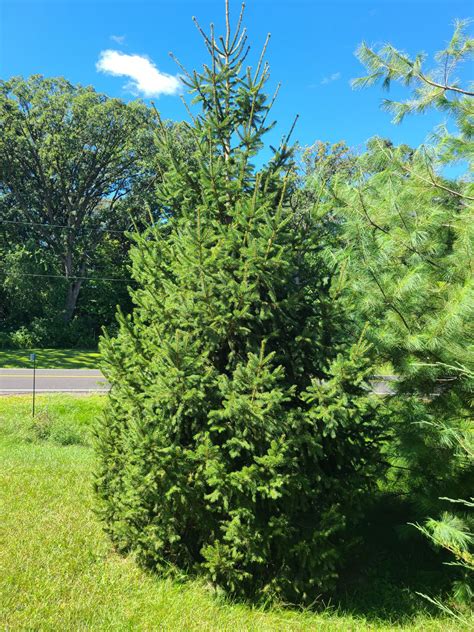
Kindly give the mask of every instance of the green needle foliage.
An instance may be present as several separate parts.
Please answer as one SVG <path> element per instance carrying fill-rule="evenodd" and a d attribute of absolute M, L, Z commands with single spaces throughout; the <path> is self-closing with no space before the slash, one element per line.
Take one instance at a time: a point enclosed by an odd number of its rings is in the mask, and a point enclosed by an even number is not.
<path fill-rule="evenodd" d="M 437 548 L 441 548 L 449 552 L 452 561 L 445 563 L 458 569 L 459 575 L 453 585 L 452 599 L 448 605 L 438 599 L 425 595 L 421 595 L 436 605 L 444 612 L 463 622 L 467 622 L 468 615 L 472 613 L 472 606 L 474 595 L 473 585 L 474 567 L 474 518 L 473 514 L 474 504 L 474 496 L 469 499 L 454 499 L 443 497 L 442 500 L 451 503 L 451 508 L 457 510 L 456 514 L 446 511 L 437 519 L 429 518 L 424 525 L 414 524 Z M 460 433 L 460 432 L 451 433 L 450 440 L 464 458 L 466 463 L 472 467 L 474 463 L 474 441 L 471 427 L 471 432 Z"/>
<path fill-rule="evenodd" d="M 345 219 L 345 249 L 342 254 L 352 268 L 351 287 L 358 296 L 362 310 L 377 327 L 373 331 L 379 352 L 394 364 L 397 373 L 409 381 L 409 388 L 428 395 L 442 385 L 436 380 L 449 379 L 449 389 L 442 388 L 442 396 L 455 392 L 466 406 L 472 401 L 472 382 L 467 373 L 458 370 L 460 366 L 474 367 L 474 261 L 472 252 L 474 217 L 474 207 L 468 195 L 471 186 L 461 183 L 447 183 L 454 191 L 442 190 L 431 177 L 436 168 L 436 151 L 430 149 L 413 151 L 406 147 L 395 147 L 380 138 L 370 142 L 369 152 L 359 159 L 360 176 L 354 184 L 338 188 Z"/>
<path fill-rule="evenodd" d="M 442 172 L 446 163 L 461 159 L 473 161 L 473 138 L 474 94 L 470 87 L 462 87 L 453 74 L 457 66 L 471 59 L 474 48 L 463 23 L 458 23 L 453 37 L 447 48 L 437 55 L 438 67 L 431 71 L 425 70 L 422 56 L 412 60 L 389 44 L 377 52 L 363 45 L 358 54 L 370 73 L 354 84 L 366 85 L 380 80 L 386 88 L 394 79 L 412 88 L 411 98 L 401 103 L 385 102 L 400 121 L 403 114 L 420 111 L 432 106 L 449 113 L 457 128 L 455 132 L 438 130 L 431 145 L 413 150 L 407 146 L 395 147 L 388 141 L 373 139 L 358 165 L 359 175 L 338 187 L 338 199 L 345 225 L 343 258 L 347 263 L 352 288 L 363 317 L 370 323 L 369 336 L 383 361 L 390 361 L 400 379 L 399 391 L 418 395 L 407 409 L 406 400 L 401 404 L 407 434 L 399 434 L 405 453 L 423 476 L 412 478 L 412 483 L 424 492 L 439 486 L 442 475 L 452 482 L 465 468 L 442 435 L 472 427 L 474 348 L 474 188 L 468 177 L 449 181 Z"/>
<path fill-rule="evenodd" d="M 201 72 L 185 73 L 185 82 L 201 110 L 190 126 L 196 150 L 184 163 L 174 151 L 164 124 L 157 139 L 160 150 L 168 150 L 169 166 L 158 192 L 163 217 L 137 240 L 132 252 L 132 272 L 138 288 L 131 293 L 135 308 L 130 316 L 119 315 L 119 335 L 103 339 L 104 370 L 112 385 L 107 411 L 98 430 L 97 445 L 99 459 L 96 486 L 106 527 L 119 550 L 134 552 L 142 563 L 162 571 L 174 567 L 205 574 L 213 584 L 239 596 L 309 602 L 333 588 L 363 502 L 380 474 L 380 447 L 384 426 L 379 400 L 367 394 L 367 343 L 342 329 L 346 316 L 342 299 L 332 290 L 333 276 L 320 253 L 319 232 L 311 230 L 311 216 L 301 223 L 289 204 L 294 179 L 292 153 L 287 136 L 265 167 L 258 171 L 252 162 L 263 145 L 264 134 L 274 125 L 266 121 L 271 105 L 263 91 L 270 70 L 263 60 L 266 44 L 254 70 L 243 67 L 248 51 L 241 13 L 235 33 L 230 26 L 227 4 L 225 37 L 202 34 L 211 59 Z"/>
<path fill-rule="evenodd" d="M 464 64 L 471 62 L 474 54 L 474 40 L 467 32 L 467 22 L 458 21 L 449 45 L 435 56 L 437 66 L 430 71 L 425 68 L 425 55 L 419 54 L 414 60 L 388 43 L 378 51 L 362 44 L 356 53 L 368 71 L 367 75 L 354 81 L 354 87 L 363 87 L 380 81 L 386 90 L 394 80 L 411 88 L 411 97 L 402 102 L 384 100 L 384 106 L 395 115 L 394 122 L 399 123 L 405 115 L 434 108 L 448 114 L 457 127 L 456 132 L 449 132 L 444 126 L 435 132 L 431 146 L 422 146 L 415 151 L 405 146 L 396 148 L 386 141 L 375 139 L 370 143 L 368 152 L 359 161 L 359 176 L 345 199 L 346 218 L 352 259 L 358 267 L 356 289 L 363 297 L 363 307 L 368 315 L 380 314 L 383 324 L 378 334 L 380 348 L 389 352 L 398 372 L 404 376 L 416 377 L 416 388 L 429 395 L 437 385 L 437 378 L 447 378 L 450 382 L 449 392 L 456 392 L 466 407 L 472 405 L 474 354 L 474 189 L 469 177 L 449 181 L 442 175 L 444 165 L 463 160 L 471 173 L 474 153 L 474 90 L 471 85 L 463 86 L 456 74 Z"/>
<path fill-rule="evenodd" d="M 457 20 L 452 38 L 445 49 L 438 52 L 435 57 L 437 64 L 434 69 L 429 70 L 425 68 L 426 56 L 421 52 L 413 59 L 389 43 L 376 50 L 362 43 L 355 54 L 368 71 L 367 75 L 353 80 L 352 85 L 356 88 L 366 87 L 381 82 L 384 89 L 388 90 L 394 81 L 399 82 L 412 89 L 411 99 L 401 102 L 386 99 L 383 104 L 384 108 L 394 114 L 394 123 L 400 123 L 407 114 L 424 112 L 433 107 L 454 115 L 464 134 L 472 134 L 472 117 L 470 98 L 474 97 L 474 89 L 473 85 L 463 86 L 457 73 L 465 62 L 469 63 L 474 52 L 474 39 L 468 35 L 469 20 Z"/>
<path fill-rule="evenodd" d="M 447 502 L 463 504 L 466 513 L 454 515 L 445 511 L 439 520 L 430 519 L 421 530 L 438 546 L 450 551 L 464 571 L 461 579 L 456 585 L 455 598 L 472 601 L 472 501 L 454 501 L 449 499 L 471 496 L 474 483 L 474 465 L 472 457 L 474 372 L 474 191 L 471 177 L 474 152 L 474 91 L 471 86 L 463 87 L 454 74 L 461 64 L 473 60 L 474 40 L 466 33 L 466 23 L 458 22 L 451 42 L 436 56 L 437 66 L 433 71 L 425 71 L 423 55 L 419 55 L 413 60 L 389 44 L 377 52 L 363 44 L 357 54 L 368 70 L 368 75 L 354 82 L 354 86 L 365 86 L 380 81 L 386 89 L 394 79 L 411 88 L 411 97 L 403 102 L 385 101 L 385 107 L 395 114 L 395 122 L 400 122 L 406 114 L 422 112 L 431 106 L 449 114 L 458 129 L 453 133 L 442 127 L 433 134 L 432 145 L 415 150 L 376 138 L 369 143 L 368 152 L 358 159 L 359 176 L 337 187 L 337 198 L 344 225 L 344 250 L 341 254 L 348 267 L 352 291 L 363 318 L 370 324 L 368 335 L 381 359 L 390 361 L 400 379 L 398 391 L 404 396 L 394 398 L 393 406 L 398 412 L 396 431 L 388 450 L 393 462 L 405 472 L 405 483 L 423 516 L 446 507 Z M 463 160 L 470 173 L 455 180 L 448 180 L 443 169 L 446 165 Z"/>

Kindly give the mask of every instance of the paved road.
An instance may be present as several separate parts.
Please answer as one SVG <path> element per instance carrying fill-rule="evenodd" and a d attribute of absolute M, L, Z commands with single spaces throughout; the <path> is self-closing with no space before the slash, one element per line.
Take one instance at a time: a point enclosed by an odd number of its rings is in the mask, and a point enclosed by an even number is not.
<path fill-rule="evenodd" d="M 93 392 L 104 393 L 108 391 L 109 385 L 99 370 L 79 369 L 36 369 L 36 392 L 78 392 L 86 393 Z M 6 369 L 0 368 L 0 394 L 30 393 L 32 391 L 33 377 L 33 369 Z"/>
<path fill-rule="evenodd" d="M 109 385 L 99 370 L 79 369 L 36 369 L 36 392 L 68 392 L 89 393 L 93 392 L 104 393 L 108 391 Z M 20 393 L 30 393 L 32 389 L 33 373 L 31 369 L 0 369 L 0 395 Z M 372 387 L 374 393 L 380 395 L 386 395 L 394 392 L 393 383 L 397 379 L 392 376 L 374 376 Z"/>
<path fill-rule="evenodd" d="M 370 382 L 372 386 L 372 393 L 379 395 L 388 395 L 396 393 L 395 384 L 398 379 L 396 376 L 378 376 L 376 374 Z"/>

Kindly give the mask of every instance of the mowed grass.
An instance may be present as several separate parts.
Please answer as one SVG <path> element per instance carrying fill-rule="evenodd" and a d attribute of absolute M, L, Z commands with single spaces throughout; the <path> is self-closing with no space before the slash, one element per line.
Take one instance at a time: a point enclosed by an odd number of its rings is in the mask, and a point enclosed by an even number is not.
<path fill-rule="evenodd" d="M 100 413 L 107 400 L 102 395 L 94 394 L 75 397 L 71 395 L 60 394 L 36 395 L 35 412 L 36 417 L 32 418 L 32 400 L 31 395 L 0 396 L 0 435 L 28 443 L 47 441 L 64 446 L 71 445 L 92 446 L 92 430 L 94 422 Z"/>
<path fill-rule="evenodd" d="M 36 364 L 37 368 L 91 369 L 95 369 L 99 368 L 100 353 L 96 350 L 62 349 L 54 349 L 8 350 L 0 349 L 0 368 L 32 368 L 32 363 L 30 359 L 30 354 L 36 353 Z"/>
<path fill-rule="evenodd" d="M 141 570 L 131 558 L 123 558 L 114 552 L 94 512 L 93 480 L 94 454 L 89 446 L 91 427 L 106 401 L 103 396 L 79 397 L 56 395 L 38 397 L 38 411 L 45 416 L 47 431 L 39 434 L 30 416 L 29 399 L 23 396 L 0 398 L 0 497 L 2 518 L 0 528 L 0 628 L 8 630 L 107 630 L 240 631 L 309 630 L 326 631 L 379 630 L 446 631 L 461 630 L 460 624 L 441 618 L 434 618 L 422 612 L 413 619 L 402 622 L 356 617 L 331 608 L 321 613 L 283 609 L 263 610 L 227 601 L 201 582 L 164 579 Z M 76 439 L 72 442 L 56 431 L 58 427 L 69 428 Z"/>

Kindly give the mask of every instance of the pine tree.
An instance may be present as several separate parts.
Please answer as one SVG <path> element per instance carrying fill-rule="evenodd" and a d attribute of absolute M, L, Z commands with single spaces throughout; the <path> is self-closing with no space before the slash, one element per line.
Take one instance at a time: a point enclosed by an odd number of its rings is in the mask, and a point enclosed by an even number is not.
<path fill-rule="evenodd" d="M 468 34 L 466 23 L 458 22 L 449 45 L 436 55 L 437 67 L 428 71 L 422 54 L 413 59 L 389 44 L 376 51 L 363 43 L 357 54 L 369 73 L 354 82 L 356 88 L 380 81 L 386 89 L 395 80 L 411 88 L 410 98 L 400 102 L 385 100 L 384 107 L 395 115 L 394 122 L 399 123 L 407 115 L 434 108 L 448 114 L 455 130 L 440 126 L 432 136 L 430 144 L 415 149 L 405 146 L 396 147 L 387 140 L 376 138 L 369 143 L 368 151 L 358 159 L 359 176 L 337 187 L 341 221 L 344 225 L 344 248 L 341 256 L 347 263 L 352 292 L 359 311 L 369 324 L 368 334 L 381 361 L 389 361 L 399 378 L 398 395 L 392 402 L 397 418 L 392 441 L 387 451 L 403 479 L 403 487 L 423 519 L 437 511 L 444 511 L 440 520 L 429 519 L 421 529 L 438 545 L 450 550 L 465 570 L 464 581 L 458 584 L 457 596 L 472 598 L 472 555 L 471 551 L 472 500 L 449 500 L 472 495 L 474 472 L 472 455 L 474 372 L 474 190 L 470 176 L 472 172 L 474 97 L 473 85 L 463 85 L 455 75 L 462 63 L 472 60 L 474 41 Z M 444 167 L 461 162 L 457 167 L 467 167 L 466 177 L 447 179 Z M 454 501 L 463 512 L 453 516 Z"/>
<path fill-rule="evenodd" d="M 135 308 L 130 316 L 119 315 L 119 334 L 103 341 L 104 370 L 112 386 L 107 412 L 98 430 L 97 446 L 99 459 L 96 486 L 108 532 L 120 551 L 133 551 L 141 562 L 161 571 L 174 566 L 203 574 L 232 594 L 303 601 L 333 589 L 346 544 L 351 543 L 351 527 L 360 514 L 362 501 L 377 479 L 382 425 L 378 402 L 367 393 L 367 348 L 363 340 L 342 340 L 343 304 L 330 296 L 331 278 L 306 223 L 302 228 L 288 202 L 292 184 L 293 158 L 287 135 L 266 166 L 257 171 L 253 162 L 271 125 L 267 120 L 271 105 L 262 91 L 270 73 L 264 58 L 268 37 L 254 71 L 243 66 L 249 50 L 241 12 L 235 32 L 231 31 L 227 1 L 225 36 L 201 33 L 212 61 L 199 72 L 185 73 L 184 81 L 201 110 L 189 126 L 196 144 L 193 159 L 184 164 L 174 153 L 164 125 L 156 142 L 169 153 L 169 169 L 159 192 L 163 217 L 138 238 L 132 253 L 132 272 L 138 288 L 131 293 Z"/>
<path fill-rule="evenodd" d="M 447 429 L 472 427 L 474 348 L 474 228 L 473 186 L 468 177 L 448 180 L 443 171 L 444 165 L 462 161 L 472 171 L 474 94 L 470 86 L 463 87 L 454 74 L 458 66 L 472 58 L 473 41 L 466 32 L 466 24 L 459 22 L 446 49 L 437 54 L 438 67 L 426 71 L 424 56 L 418 55 L 414 60 L 388 44 L 378 51 L 362 45 L 357 54 L 370 72 L 354 82 L 356 86 L 366 86 L 380 80 L 387 89 L 392 81 L 402 82 L 412 89 L 411 98 L 401 102 L 385 101 L 383 106 L 395 114 L 395 122 L 400 122 L 404 116 L 434 107 L 448 113 L 458 130 L 437 129 L 430 144 L 415 149 L 405 146 L 395 147 L 388 141 L 379 138 L 371 139 L 367 152 L 358 161 L 359 175 L 348 184 L 341 182 L 337 192 L 341 218 L 345 225 L 342 258 L 347 261 L 352 290 L 364 318 L 370 323 L 369 334 L 381 361 L 390 361 L 400 379 L 398 391 L 424 398 L 413 403 L 412 412 L 404 413 L 407 420 L 424 419 L 433 432 L 420 442 L 423 433 L 419 426 L 408 423 L 404 444 L 418 462 L 417 469 L 426 473 L 418 482 L 421 490 L 439 485 L 440 467 L 452 481 L 452 463 L 446 453 L 446 445 L 436 431 L 441 420 Z"/>
<path fill-rule="evenodd" d="M 474 537 L 473 533 L 474 525 L 474 496 L 467 499 L 454 499 L 446 497 L 440 499 L 450 504 L 450 511 L 444 511 L 438 519 L 429 518 L 424 525 L 417 524 L 413 525 L 437 547 L 449 552 L 451 560 L 445 564 L 456 567 L 458 575 L 453 584 L 452 598 L 449 605 L 428 595 L 420 593 L 425 598 L 446 613 L 469 626 L 472 622 L 472 607 L 474 595 L 473 583 L 474 569 Z M 440 433 L 444 441 L 449 443 L 450 447 L 458 450 L 466 465 L 472 467 L 474 463 L 474 443 L 472 432 L 451 431 L 448 435 L 445 428 L 441 428 Z"/>

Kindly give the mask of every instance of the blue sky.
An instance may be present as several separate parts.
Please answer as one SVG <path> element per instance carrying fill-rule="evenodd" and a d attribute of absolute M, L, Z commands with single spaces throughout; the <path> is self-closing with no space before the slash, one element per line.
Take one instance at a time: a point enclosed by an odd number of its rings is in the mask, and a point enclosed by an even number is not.
<path fill-rule="evenodd" d="M 408 118 L 401 126 L 392 126 L 389 115 L 378 108 L 383 95 L 380 86 L 356 92 L 351 89 L 348 81 L 364 72 L 353 53 L 362 39 L 371 44 L 390 42 L 412 54 L 422 50 L 431 56 L 449 40 L 454 18 L 467 18 L 472 12 L 472 3 L 464 0 L 334 0 L 330 2 L 315 0 L 247 0 L 246 21 L 255 56 L 268 31 L 272 36 L 267 55 L 272 71 L 269 90 L 280 80 L 283 86 L 273 112 L 278 124 L 271 140 L 275 142 L 288 130 L 296 113 L 301 115 L 293 138 L 308 145 L 319 139 L 332 141 L 345 140 L 350 146 L 361 148 L 367 139 L 375 134 L 388 137 L 397 143 L 419 144 L 442 118 L 438 113 Z M 51 76 L 63 75 L 72 82 L 91 84 L 98 90 L 125 99 L 135 98 L 127 86 L 128 78 L 97 71 L 96 65 L 103 51 L 109 51 L 105 66 L 128 61 L 123 55 L 145 56 L 166 76 L 161 78 L 163 90 L 173 92 L 174 78 L 178 70 L 167 52 L 172 51 L 189 70 L 207 61 L 205 47 L 190 17 L 196 15 L 203 27 L 213 20 L 222 31 L 224 0 L 0 0 L 0 76 L 40 74 Z M 188 117 L 177 94 L 163 94 L 154 100 L 162 115 L 176 120 Z M 142 88 L 153 89 L 153 78 L 147 83 L 147 67 L 140 69 Z M 240 4 L 236 0 L 231 6 L 236 19 Z M 405 92 L 395 88 L 391 93 L 395 98 Z"/>

